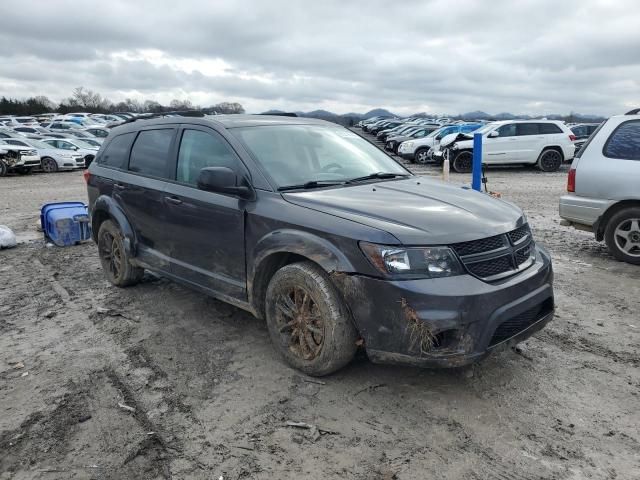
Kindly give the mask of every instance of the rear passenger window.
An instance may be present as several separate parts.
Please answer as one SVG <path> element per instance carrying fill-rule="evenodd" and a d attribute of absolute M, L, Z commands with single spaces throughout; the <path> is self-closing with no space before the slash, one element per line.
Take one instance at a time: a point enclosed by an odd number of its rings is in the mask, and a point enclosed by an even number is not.
<path fill-rule="evenodd" d="M 170 145 L 174 135 L 174 129 L 159 129 L 155 130 L 146 130 L 140 131 L 132 149 L 129 164 L 129 170 L 140 174 L 158 177 L 165 177 Z"/>
<path fill-rule="evenodd" d="M 538 135 L 539 131 L 538 124 L 534 123 L 521 123 L 516 125 L 517 136 L 521 136 Z"/>
<path fill-rule="evenodd" d="M 542 134 L 554 134 L 563 133 L 562 129 L 557 125 L 552 123 L 540 123 L 536 125 L 538 125 L 539 133 Z"/>
<path fill-rule="evenodd" d="M 136 133 L 127 133 L 115 137 L 106 147 L 104 151 L 98 156 L 97 163 L 101 165 L 117 168 L 123 168 L 126 166 L 131 145 Z"/>
<path fill-rule="evenodd" d="M 197 179 L 201 169 L 208 167 L 227 167 L 237 171 L 238 164 L 235 156 L 226 143 L 218 134 L 211 132 L 211 133 L 195 130 L 186 129 L 183 133 L 179 151 L 176 176 L 177 181 L 195 186 L 197 185 Z"/>
<path fill-rule="evenodd" d="M 634 160 L 640 160 L 640 121 L 635 120 L 623 123 L 616 128 L 605 144 L 603 152 L 605 156 L 612 158 Z"/>

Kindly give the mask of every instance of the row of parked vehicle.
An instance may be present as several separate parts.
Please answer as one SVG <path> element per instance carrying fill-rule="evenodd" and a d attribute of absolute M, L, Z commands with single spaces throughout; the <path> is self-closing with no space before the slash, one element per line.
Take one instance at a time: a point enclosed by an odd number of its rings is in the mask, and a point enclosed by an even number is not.
<path fill-rule="evenodd" d="M 116 126 L 131 120 L 135 114 L 127 113 L 108 115 L 79 112 L 64 115 L 52 114 L 44 114 L 36 116 L 8 116 L 0 117 L 0 177 L 9 173 L 28 174 L 35 170 L 41 170 L 48 173 L 64 170 L 70 170 L 87 167 L 93 160 L 103 141 L 108 135 L 111 127 Z"/>
<path fill-rule="evenodd" d="M 532 120 L 510 120 L 491 122 L 482 121 L 468 122 L 461 121 L 447 122 L 442 119 L 426 119 L 413 117 L 405 119 L 373 117 L 358 124 L 364 132 L 374 135 L 384 144 L 384 148 L 412 162 L 423 164 L 431 162 L 441 164 L 447 158 L 453 170 L 460 173 L 471 172 L 473 152 L 473 135 L 480 132 L 483 137 L 483 163 L 488 165 L 525 164 L 534 165 L 546 172 L 557 171 L 564 162 L 571 161 L 575 154 L 597 128 L 599 124 L 576 124 L 568 125 L 560 121 L 540 119 Z"/>

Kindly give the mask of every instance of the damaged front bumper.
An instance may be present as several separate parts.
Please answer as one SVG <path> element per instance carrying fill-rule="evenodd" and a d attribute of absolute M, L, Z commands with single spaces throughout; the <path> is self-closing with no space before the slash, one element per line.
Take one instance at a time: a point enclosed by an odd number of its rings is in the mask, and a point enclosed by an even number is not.
<path fill-rule="evenodd" d="M 470 275 L 433 279 L 390 281 L 357 275 L 338 275 L 334 277 L 351 311 L 371 361 L 378 363 L 406 364 L 424 367 L 458 367 L 477 361 L 499 346 L 513 344 L 523 340 L 542 328 L 553 318 L 554 305 L 553 288 L 553 273 L 550 256 L 544 249 L 537 247 L 535 262 L 530 267 L 516 275 L 500 282 L 487 283 Z"/>

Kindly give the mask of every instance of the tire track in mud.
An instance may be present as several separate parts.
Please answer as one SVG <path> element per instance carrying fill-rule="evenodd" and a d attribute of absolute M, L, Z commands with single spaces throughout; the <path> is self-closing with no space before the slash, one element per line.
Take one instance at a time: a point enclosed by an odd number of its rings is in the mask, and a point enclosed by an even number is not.
<path fill-rule="evenodd" d="M 557 346 L 562 350 L 567 348 L 591 354 L 608 359 L 616 363 L 621 363 L 628 364 L 634 367 L 640 366 L 640 355 L 632 352 L 622 351 L 617 352 L 610 349 L 605 346 L 596 343 L 583 337 L 570 336 L 548 328 L 539 332 L 536 336 L 539 340 L 548 342 Z"/>

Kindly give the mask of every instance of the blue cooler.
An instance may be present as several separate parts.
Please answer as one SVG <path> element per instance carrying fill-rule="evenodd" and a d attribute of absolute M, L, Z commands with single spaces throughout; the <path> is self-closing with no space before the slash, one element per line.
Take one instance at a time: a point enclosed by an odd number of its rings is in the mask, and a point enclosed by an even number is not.
<path fill-rule="evenodd" d="M 81 202 L 62 202 L 45 204 L 42 208 L 40 218 L 42 229 L 46 238 L 50 239 L 56 246 L 70 246 L 91 238 L 91 230 L 90 226 L 87 206 Z"/>

